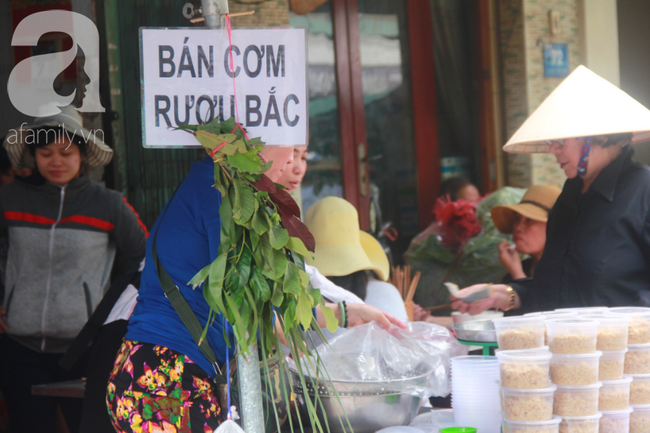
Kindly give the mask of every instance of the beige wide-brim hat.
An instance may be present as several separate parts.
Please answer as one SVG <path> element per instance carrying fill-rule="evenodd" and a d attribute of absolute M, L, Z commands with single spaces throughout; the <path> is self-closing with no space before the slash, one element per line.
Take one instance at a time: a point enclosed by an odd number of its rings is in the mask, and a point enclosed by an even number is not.
<path fill-rule="evenodd" d="M 308 209 L 305 216 L 305 224 L 314 236 L 316 244 L 316 249 L 313 260 L 307 257 L 305 262 L 318 269 L 324 276 L 345 276 L 361 270 L 372 270 L 380 280 L 384 281 L 388 279 L 390 268 L 389 261 L 379 242 L 369 234 L 360 230 L 359 225 L 358 213 L 352 204 L 341 198 L 335 197 L 326 197 L 319 200 Z"/>
<path fill-rule="evenodd" d="M 549 151 L 548 141 L 552 140 L 625 133 L 632 133 L 632 143 L 650 140 L 650 110 L 614 85 L 583 66 L 579 66 L 554 90 L 516 132 L 504 147 L 505 151 L 515 153 L 545 153 Z"/>
<path fill-rule="evenodd" d="M 92 133 L 83 127 L 81 115 L 72 105 L 61 108 L 61 113 L 52 116 L 35 118 L 32 125 L 10 130 L 3 143 L 13 167 L 17 169 L 34 168 L 35 164 L 34 158 L 30 152 L 29 145 L 34 144 L 36 137 L 34 131 L 44 127 L 61 127 L 72 136 L 75 135 L 82 139 L 86 144 L 84 160 L 91 167 L 105 166 L 112 160 L 113 150 L 103 142 L 103 131 L 100 138 L 96 135 L 99 130 Z"/>
<path fill-rule="evenodd" d="M 519 214 L 536 221 L 547 222 L 549 213 L 561 193 L 561 189 L 556 185 L 534 185 L 529 188 L 524 195 L 519 203 L 515 205 L 505 205 L 495 206 L 491 211 L 491 216 L 494 224 L 499 231 L 506 234 L 512 234 L 514 226 Z"/>

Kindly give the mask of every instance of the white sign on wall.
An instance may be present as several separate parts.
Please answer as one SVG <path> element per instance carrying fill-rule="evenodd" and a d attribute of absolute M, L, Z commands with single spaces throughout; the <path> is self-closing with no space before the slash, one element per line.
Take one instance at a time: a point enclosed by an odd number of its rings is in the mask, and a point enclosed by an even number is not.
<path fill-rule="evenodd" d="M 239 119 L 250 137 L 259 137 L 269 145 L 293 146 L 307 143 L 308 117 L 308 97 L 306 91 L 306 53 L 304 29 L 250 29 L 232 30 L 232 51 L 226 30 L 175 28 L 140 28 L 143 146 L 152 148 L 200 146 L 192 135 L 171 129 L 179 125 L 206 123 L 218 116 L 223 121 L 235 115 L 235 105 Z M 234 63 L 233 74 L 230 69 L 230 54 Z"/>

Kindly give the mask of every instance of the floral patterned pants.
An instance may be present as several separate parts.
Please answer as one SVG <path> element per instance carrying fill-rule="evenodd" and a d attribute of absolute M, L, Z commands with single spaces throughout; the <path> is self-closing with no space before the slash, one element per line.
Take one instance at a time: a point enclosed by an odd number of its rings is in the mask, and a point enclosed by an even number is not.
<path fill-rule="evenodd" d="M 207 373 L 187 357 L 166 347 L 132 341 L 124 340 L 109 378 L 106 401 L 112 423 L 117 432 L 133 433 L 212 433 L 220 423 L 220 409 L 218 399 L 211 386 L 211 380 Z"/>

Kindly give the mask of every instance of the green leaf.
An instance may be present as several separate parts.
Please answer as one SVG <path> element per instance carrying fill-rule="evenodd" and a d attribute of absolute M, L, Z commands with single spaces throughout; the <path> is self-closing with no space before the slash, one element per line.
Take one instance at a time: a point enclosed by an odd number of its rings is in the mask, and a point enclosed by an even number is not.
<path fill-rule="evenodd" d="M 287 243 L 289 239 L 288 231 L 280 227 L 272 227 L 269 233 L 271 245 L 274 249 L 280 249 L 284 247 Z"/>
<path fill-rule="evenodd" d="M 254 146 L 263 145 L 264 143 L 261 139 L 260 137 L 253 137 L 255 138 L 250 138 L 247 142 L 250 146 Z M 261 146 L 262 148 L 265 146 Z"/>
<path fill-rule="evenodd" d="M 222 203 L 219 209 L 219 211 L 221 222 L 221 244 L 225 243 L 229 245 L 233 245 L 236 243 L 236 239 L 234 238 L 235 230 L 233 218 L 231 205 L 229 195 L 223 195 L 222 198 Z"/>
<path fill-rule="evenodd" d="M 251 246 L 251 250 L 253 251 L 258 247 L 260 240 L 259 236 L 255 231 L 249 230 L 249 235 Z"/>
<path fill-rule="evenodd" d="M 248 153 L 236 153 L 233 155 L 228 156 L 228 163 L 233 167 L 241 171 L 242 172 L 246 172 L 254 174 L 260 174 L 264 172 L 267 164 L 264 164 L 260 158 L 256 155 L 252 155 Z"/>
<path fill-rule="evenodd" d="M 284 300 L 284 295 L 281 284 L 277 282 L 274 285 L 273 294 L 271 298 L 271 303 L 276 307 L 280 307 L 282 304 Z"/>
<path fill-rule="evenodd" d="M 225 272 L 227 261 L 227 254 L 220 254 L 217 258 L 211 265 L 209 276 L 209 283 L 207 286 L 209 290 L 210 296 L 214 304 L 211 307 L 222 313 L 226 313 L 226 309 L 223 303 L 222 296 L 222 292 Z"/>
<path fill-rule="evenodd" d="M 219 135 L 223 133 L 224 132 L 222 129 L 222 125 L 219 121 L 219 117 L 215 117 L 213 120 L 206 124 L 200 125 L 198 127 L 199 130 L 202 130 L 211 132 L 215 134 L 215 135 Z"/>
<path fill-rule="evenodd" d="M 336 332 L 338 325 L 338 321 L 336 318 L 334 311 L 330 308 L 325 306 L 325 301 L 321 298 L 321 302 L 320 304 L 321 310 L 326 321 L 326 327 L 328 331 L 332 333 Z"/>
<path fill-rule="evenodd" d="M 257 267 L 254 267 L 252 271 L 250 282 L 251 283 L 251 287 L 256 295 L 259 295 L 259 297 L 263 302 L 267 302 L 271 297 L 271 291 L 268 283 L 265 277 Z"/>
<path fill-rule="evenodd" d="M 211 266 L 211 264 L 209 264 L 198 272 L 190 281 L 187 285 L 191 285 L 193 289 L 196 289 L 196 287 L 202 284 L 207 277 L 208 277 Z"/>
<path fill-rule="evenodd" d="M 284 274 L 288 260 L 283 250 L 277 250 L 273 249 L 270 243 L 269 234 L 265 233 L 260 238 L 261 254 L 265 261 L 262 271 L 263 274 L 270 279 L 279 281 Z"/>
<path fill-rule="evenodd" d="M 294 263 L 288 262 L 284 278 L 283 285 L 283 291 L 286 293 L 291 293 L 297 296 L 300 296 L 302 292 L 302 287 L 299 272 L 298 274 L 298 269 Z"/>
<path fill-rule="evenodd" d="M 242 153 L 246 153 L 249 151 L 248 150 L 245 143 L 243 139 L 237 139 L 232 142 L 233 146 L 235 146 L 238 152 Z"/>
<path fill-rule="evenodd" d="M 283 314 L 286 329 L 287 328 L 291 328 L 296 321 L 296 300 L 292 297 L 286 297 L 285 300 L 285 306 Z"/>
<path fill-rule="evenodd" d="M 322 298 L 322 296 L 320 291 L 321 290 L 313 288 L 310 283 L 309 285 L 303 287 L 306 287 L 306 294 L 310 297 L 313 306 L 319 305 Z"/>
<path fill-rule="evenodd" d="M 313 258 L 312 254 L 308 251 L 301 239 L 294 237 L 290 237 L 285 247 L 305 257 Z"/>
<path fill-rule="evenodd" d="M 228 141 L 223 138 L 223 135 L 215 135 L 214 133 L 203 130 L 196 130 L 195 135 L 200 144 L 208 151 L 211 151 L 220 146 L 220 149 L 215 156 L 223 154 L 228 155 L 234 155 L 237 151 L 237 147 L 231 144 L 228 144 Z M 225 141 L 226 143 L 225 145 L 221 146 Z"/>
<path fill-rule="evenodd" d="M 241 253 L 241 255 L 236 266 L 236 271 L 239 275 L 240 283 L 241 286 L 244 286 L 248 283 L 251 271 L 252 254 L 249 248 L 245 244 Z"/>
<path fill-rule="evenodd" d="M 231 324 L 239 342 L 246 342 L 246 329 L 244 328 L 244 324 L 239 313 L 239 307 L 230 296 L 226 293 L 224 297 L 229 308 L 228 311 L 234 316 L 234 321 L 231 321 Z M 241 349 L 247 351 L 249 347 L 246 346 Z"/>
<path fill-rule="evenodd" d="M 261 235 L 269 231 L 270 227 L 268 223 L 268 216 L 266 216 L 266 212 L 263 210 L 257 210 L 253 216 L 252 221 L 252 226 L 254 231 L 259 235 Z"/>
<path fill-rule="evenodd" d="M 244 183 L 237 179 L 233 179 L 233 184 L 235 193 L 232 211 L 233 212 L 232 216 L 235 221 L 240 224 L 245 224 L 252 216 L 255 210 L 255 206 L 254 204 L 255 198 L 251 189 Z"/>
<path fill-rule="evenodd" d="M 298 304 L 296 312 L 298 320 L 305 330 L 309 329 L 312 322 L 313 314 L 312 309 L 312 305 L 306 293 L 301 293 L 298 299 Z"/>
<path fill-rule="evenodd" d="M 184 130 L 188 130 L 195 131 L 201 128 L 201 126 L 199 125 L 192 125 L 186 124 L 188 125 L 180 125 L 173 129 Z"/>
<path fill-rule="evenodd" d="M 236 121 L 234 116 L 233 116 L 228 119 L 220 123 L 221 129 L 228 132 L 232 132 L 235 129 L 236 125 Z"/>

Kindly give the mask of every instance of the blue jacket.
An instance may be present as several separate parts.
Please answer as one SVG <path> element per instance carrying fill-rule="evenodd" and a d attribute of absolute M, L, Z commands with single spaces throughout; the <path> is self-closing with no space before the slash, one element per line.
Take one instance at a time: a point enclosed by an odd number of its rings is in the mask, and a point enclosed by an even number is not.
<path fill-rule="evenodd" d="M 158 257 L 203 326 L 207 321 L 209 309 L 202 292 L 202 286 L 194 290 L 187 283 L 204 267 L 217 258 L 221 224 L 219 213 L 221 195 L 214 187 L 214 163 L 208 156 L 205 159 L 192 165 L 190 172 L 157 220 L 154 225 L 147 243 L 145 267 L 142 276 L 137 305 L 131 318 L 126 338 L 130 340 L 164 346 L 188 356 L 207 373 L 214 377 L 214 369 L 203 355 L 164 293 L 159 283 L 152 255 L 152 244 L 158 230 L 157 239 Z M 225 361 L 226 344 L 222 332 L 223 318 L 219 315 L 209 330 L 207 336 L 210 345 L 220 363 Z M 228 338 L 234 341 L 231 331 Z"/>

